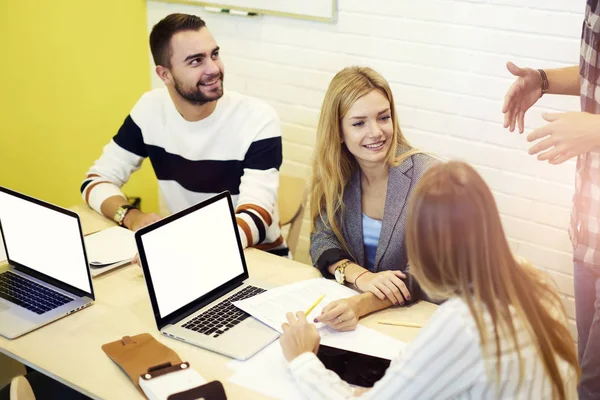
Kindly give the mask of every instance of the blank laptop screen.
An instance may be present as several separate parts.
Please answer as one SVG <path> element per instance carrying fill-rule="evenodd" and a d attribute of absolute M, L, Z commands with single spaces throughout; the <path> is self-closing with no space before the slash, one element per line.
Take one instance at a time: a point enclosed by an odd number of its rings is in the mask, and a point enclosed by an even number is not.
<path fill-rule="evenodd" d="M 146 233 L 141 236 L 145 256 L 161 319 L 245 272 L 236 236 L 237 225 L 233 223 L 227 197 L 208 205 Z"/>
<path fill-rule="evenodd" d="M 88 293 L 92 292 L 90 285 L 83 244 L 77 218 L 7 193 L 0 189 L 0 221 L 9 260 L 17 263 Z"/>

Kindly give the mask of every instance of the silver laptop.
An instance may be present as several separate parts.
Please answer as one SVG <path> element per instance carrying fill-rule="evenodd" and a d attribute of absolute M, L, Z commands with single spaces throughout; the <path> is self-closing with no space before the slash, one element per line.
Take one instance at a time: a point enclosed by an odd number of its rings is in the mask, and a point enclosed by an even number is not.
<path fill-rule="evenodd" d="M 92 304 L 94 295 L 79 217 L 76 213 L 5 188 L 0 187 L 0 229 L 9 266 L 0 268 L 0 335 L 10 339 L 15 338 Z"/>
<path fill-rule="evenodd" d="M 233 306 L 230 302 L 250 297 L 264 291 L 264 286 L 250 280 L 241 244 L 230 194 L 225 192 L 137 231 L 135 235 L 138 250 L 157 326 L 163 335 L 189 343 L 241 360 L 246 360 L 280 336 L 278 332 Z"/>

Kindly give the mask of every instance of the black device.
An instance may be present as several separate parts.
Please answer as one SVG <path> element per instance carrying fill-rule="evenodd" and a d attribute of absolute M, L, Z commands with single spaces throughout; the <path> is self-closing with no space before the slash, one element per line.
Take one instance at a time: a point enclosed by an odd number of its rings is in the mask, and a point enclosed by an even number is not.
<path fill-rule="evenodd" d="M 379 380 L 383 377 L 391 362 L 390 360 L 378 357 L 341 349 L 331 347 L 320 344 L 317 356 L 327 369 L 331 370 L 338 374 L 343 380 L 350 384 L 358 386 L 370 388 Z"/>

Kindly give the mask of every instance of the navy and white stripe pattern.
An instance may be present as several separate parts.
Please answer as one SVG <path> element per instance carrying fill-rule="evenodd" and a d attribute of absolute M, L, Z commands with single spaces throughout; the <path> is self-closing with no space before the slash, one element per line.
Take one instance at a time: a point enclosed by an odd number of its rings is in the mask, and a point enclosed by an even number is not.
<path fill-rule="evenodd" d="M 570 227 L 569 231 L 573 245 L 575 261 L 589 265 L 600 265 L 600 152 L 592 151 L 581 155 L 577 159 L 574 199 Z M 600 5 L 598 0 L 588 0 L 582 30 L 580 53 L 580 91 L 581 111 L 596 114 L 600 114 L 600 61 L 598 57 L 598 51 L 600 47 Z"/>
<path fill-rule="evenodd" d="M 238 225 L 244 246 L 256 246 L 265 250 L 287 253 L 286 245 L 280 232 L 278 215 L 276 205 L 279 171 L 282 161 L 282 147 L 280 121 L 274 110 L 259 100 L 229 91 L 219 100 L 213 113 L 202 121 L 192 122 L 184 120 L 178 112 L 165 89 L 157 89 L 143 95 L 110 143 L 106 145 L 102 155 L 91 168 L 81 187 L 82 196 L 91 207 L 100 212 L 100 204 L 109 197 L 122 194 L 120 188 L 141 165 L 144 159 L 149 158 L 158 179 L 160 190 L 170 212 L 177 212 L 225 190 L 229 191 L 237 208 L 236 212 Z"/>
<path fill-rule="evenodd" d="M 497 373 L 495 359 L 496 350 L 494 340 L 488 341 L 486 356 L 482 354 L 480 337 L 474 320 L 465 302 L 457 297 L 442 304 L 416 338 L 393 360 L 384 377 L 370 390 L 359 398 L 380 400 L 395 399 L 411 400 L 456 399 L 550 399 L 552 388 L 534 344 L 523 326 L 517 322 L 516 327 L 524 363 L 524 377 L 519 387 L 519 365 L 517 355 L 508 339 L 502 341 L 503 354 L 499 384 L 496 380 Z M 304 353 L 290 363 L 290 370 L 306 399 L 355 399 L 354 389 L 331 371 L 327 370 L 313 353 Z M 576 399 L 576 374 L 566 362 L 558 360 L 560 371 L 566 383 L 567 399 Z M 487 314 L 486 325 L 491 326 L 491 318 Z M 490 327 L 489 334 L 493 335 Z"/>

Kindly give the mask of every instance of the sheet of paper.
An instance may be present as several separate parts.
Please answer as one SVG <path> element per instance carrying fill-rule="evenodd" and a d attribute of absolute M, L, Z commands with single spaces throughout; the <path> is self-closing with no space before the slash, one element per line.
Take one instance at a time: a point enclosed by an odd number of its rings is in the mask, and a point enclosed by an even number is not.
<path fill-rule="evenodd" d="M 288 364 L 283 355 L 279 341 L 276 341 L 250 359 L 242 362 L 234 360 L 228 363 L 228 367 L 236 372 L 228 379 L 231 382 L 271 397 L 288 400 L 298 400 L 303 399 L 288 368 Z M 337 332 L 328 328 L 321 328 L 322 344 L 388 359 L 395 358 L 407 344 L 359 324 L 354 332 Z"/>
<path fill-rule="evenodd" d="M 347 298 L 357 294 L 357 292 L 333 281 L 322 278 L 317 278 L 282 286 L 272 289 L 250 298 L 235 302 L 233 304 L 274 329 L 282 332 L 281 327 L 282 323 L 286 321 L 286 312 L 306 311 L 320 296 L 325 295 L 325 297 L 310 313 L 306 318 L 311 320 L 322 312 L 322 309 L 327 306 L 330 302 L 343 298 Z"/>
<path fill-rule="evenodd" d="M 339 332 L 325 326 L 318 329 L 321 336 L 321 344 L 333 347 L 378 357 L 391 360 L 399 354 L 407 344 L 389 336 L 359 324 L 355 331 L 345 332 Z"/>
<path fill-rule="evenodd" d="M 119 262 L 107 265 L 101 266 L 90 265 L 90 269 L 92 277 L 95 277 L 115 269 L 125 265 L 127 265 L 131 263 L 131 259 L 129 259 Z"/>
<path fill-rule="evenodd" d="M 130 260 L 135 256 L 137 249 L 133 232 L 123 227 L 115 226 L 85 237 L 85 242 L 88 259 L 90 265 L 103 266 L 109 265 L 126 260 Z"/>
<path fill-rule="evenodd" d="M 306 400 L 300 393 L 289 370 L 287 362 L 284 357 L 278 340 L 277 340 L 247 361 L 242 362 L 238 361 L 231 361 L 227 366 L 236 371 L 228 380 L 233 383 L 270 397 L 288 400 Z"/>
<path fill-rule="evenodd" d="M 313 279 L 272 289 L 251 298 L 233 303 L 237 306 L 273 328 L 281 332 L 281 325 L 285 320 L 285 314 L 290 311 L 306 310 L 322 295 L 326 296 L 309 315 L 309 320 L 320 314 L 323 308 L 332 301 L 353 296 L 357 292 L 326 279 Z M 278 340 L 247 361 L 231 361 L 227 366 L 236 372 L 229 378 L 231 382 L 269 396 L 281 399 L 298 400 L 302 399 L 292 377 Z M 395 358 L 405 347 L 404 343 L 360 324 L 353 332 L 338 332 L 322 324 L 317 324 L 321 338 L 321 344 L 387 359 Z"/>

